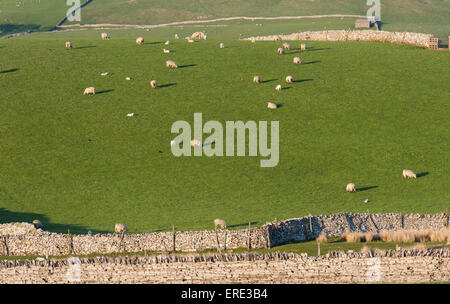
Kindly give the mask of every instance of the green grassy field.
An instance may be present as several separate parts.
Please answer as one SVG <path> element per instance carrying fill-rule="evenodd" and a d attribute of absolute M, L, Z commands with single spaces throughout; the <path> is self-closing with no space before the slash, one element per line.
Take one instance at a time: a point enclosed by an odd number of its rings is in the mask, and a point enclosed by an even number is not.
<path fill-rule="evenodd" d="M 123 24 L 158 24 L 178 21 L 211 19 L 223 17 L 248 16 L 261 17 L 292 16 L 303 16 L 339 14 L 366 15 L 368 8 L 366 1 L 356 0 L 317 0 L 313 1 L 305 0 L 233 0 L 222 2 L 215 0 L 196 1 L 192 0 L 137 0 L 133 1 L 113 0 L 105 1 L 95 0 L 83 8 L 81 12 L 81 22 L 76 21 L 71 23 L 94 24 L 108 23 Z M 384 23 L 383 29 L 390 31 L 407 31 L 431 33 L 438 37 L 447 39 L 450 34 L 450 0 L 395 0 L 381 3 L 381 16 Z M 57 24 L 64 16 L 69 8 L 64 1 L 50 0 L 2 0 L 0 4 L 0 31 L 6 34 L 28 30 L 46 30 Z M 353 28 L 354 19 L 343 26 L 339 18 L 335 18 L 335 23 L 319 19 L 301 23 L 301 30 L 314 30 L 320 25 L 320 29 L 342 29 Z M 287 23 L 283 21 L 276 21 L 277 26 L 269 34 L 276 34 L 279 27 L 285 28 L 288 33 L 298 31 L 299 26 L 294 23 Z M 230 23 L 234 33 L 233 39 L 242 30 L 240 22 Z M 265 21 L 257 23 L 270 24 Z"/>
<path fill-rule="evenodd" d="M 131 232 L 170 230 L 173 223 L 178 230 L 211 229 L 214 217 L 225 218 L 231 228 L 242 228 L 249 222 L 259 226 L 275 218 L 283 219 L 312 214 L 328 214 L 341 211 L 358 212 L 398 212 L 439 213 L 449 206 L 449 73 L 450 53 L 426 50 L 415 47 L 374 43 L 354 43 L 310 42 L 310 51 L 299 54 L 299 42 L 284 56 L 276 55 L 277 42 L 226 41 L 227 49 L 218 49 L 219 41 L 209 40 L 190 44 L 183 40 L 173 40 L 169 48 L 157 39 L 138 47 L 133 39 L 102 40 L 98 39 L 72 40 L 75 49 L 65 51 L 63 39 L 9 39 L 0 42 L 0 222 L 27 221 L 39 218 L 50 231 L 81 233 L 91 230 L 99 232 L 111 231 L 116 222 L 126 223 Z M 170 152 L 171 124 L 179 119 L 193 123 L 193 112 L 203 112 L 203 121 L 280 121 L 280 162 L 276 168 L 259 168 L 260 157 L 174 157 Z M 279 93 L 273 88 L 290 74 L 298 81 Z M 412 169 L 421 176 L 415 180 L 402 181 L 401 173 L 404 168 Z M 345 192 L 345 185 L 353 180 L 361 191 L 350 194 Z M 84 88 L 94 85 L 100 94 L 83 97 Z M 182 68 L 170 70 L 164 66 L 167 59 L 174 59 Z M 268 100 L 284 106 L 276 110 L 266 109 Z M 255 86 L 251 81 L 254 74 L 260 75 L 264 83 Z M 305 64 L 293 65 L 293 56 L 301 56 Z M 162 86 L 154 90 L 148 86 L 153 78 Z M 163 47 L 172 49 L 172 54 L 162 54 Z M 132 112 L 139 114 L 130 118 L 125 115 Z M 110 73 L 106 78 L 99 75 L 106 71 Z"/>

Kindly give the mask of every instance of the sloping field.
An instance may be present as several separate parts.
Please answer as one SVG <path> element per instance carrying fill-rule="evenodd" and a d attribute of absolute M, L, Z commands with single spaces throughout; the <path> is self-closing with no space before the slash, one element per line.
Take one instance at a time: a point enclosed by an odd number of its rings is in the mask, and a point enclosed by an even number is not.
<path fill-rule="evenodd" d="M 131 232 L 169 230 L 172 225 L 183 230 L 211 228 L 213 218 L 225 218 L 232 228 L 252 223 L 260 225 L 275 218 L 282 219 L 310 214 L 328 214 L 342 211 L 371 212 L 439 213 L 449 206 L 449 73 L 450 54 L 406 46 L 375 43 L 354 43 L 310 42 L 310 51 L 299 53 L 299 41 L 287 55 L 276 55 L 277 42 L 225 41 L 227 48 L 219 49 L 219 41 L 202 41 L 191 44 L 183 40 L 173 40 L 169 48 L 156 39 L 138 47 L 133 39 L 116 39 L 105 41 L 98 39 L 72 40 L 74 50 L 64 49 L 65 39 L 9 39 L 0 41 L 0 222 L 41 220 L 48 230 L 63 232 L 110 231 L 116 222 L 126 223 Z M 185 120 L 193 124 L 193 112 L 203 112 L 203 121 L 280 121 L 280 163 L 272 169 L 259 167 L 260 157 L 174 157 L 170 151 L 171 125 L 178 120 Z M 400 173 L 406 168 L 414 170 L 420 177 L 415 180 L 403 180 Z M 164 67 L 167 59 L 175 60 L 181 68 L 172 71 Z M 345 193 L 345 185 L 353 180 L 361 191 Z M 98 95 L 83 96 L 84 88 L 95 85 Z M 283 105 L 277 110 L 266 109 L 268 100 Z M 297 82 L 287 86 L 282 79 L 291 74 Z M 254 74 L 262 76 L 263 83 L 256 85 L 251 82 Z M 301 56 L 305 64 L 293 65 L 293 56 Z M 156 78 L 160 87 L 151 90 L 148 82 Z M 286 87 L 280 92 L 274 91 L 277 83 Z M 172 51 L 169 55 L 162 52 L 164 47 Z M 137 113 L 136 117 L 126 117 L 127 113 Z M 103 72 L 110 72 L 109 76 L 99 76 Z"/>
<path fill-rule="evenodd" d="M 232 0 L 228 1 L 206 0 L 202 1 L 190 0 L 129 0 L 113 0 L 107 1 L 95 0 L 82 9 L 80 22 L 73 23 L 92 24 L 163 24 L 178 21 L 215 19 L 215 18 L 243 16 L 254 17 L 303 16 L 341 14 L 365 15 L 369 7 L 364 0 L 317 0 L 313 1 L 307 0 Z M 431 33 L 443 39 L 450 35 L 450 0 L 395 0 L 381 3 L 381 16 L 384 23 L 383 29 L 390 31 L 407 31 Z M 50 0 L 2 0 L 0 4 L 0 30 L 5 34 L 29 29 L 36 30 L 44 30 L 50 28 L 63 18 L 69 8 L 64 1 Z M 337 17 L 336 23 L 328 24 L 323 23 L 321 29 L 344 29 L 353 28 L 353 21 L 343 28 Z M 303 24 L 301 30 L 312 30 L 316 21 L 310 20 L 312 22 Z M 298 31 L 298 26 L 292 25 L 286 33 Z M 275 30 L 267 34 L 276 34 Z"/>

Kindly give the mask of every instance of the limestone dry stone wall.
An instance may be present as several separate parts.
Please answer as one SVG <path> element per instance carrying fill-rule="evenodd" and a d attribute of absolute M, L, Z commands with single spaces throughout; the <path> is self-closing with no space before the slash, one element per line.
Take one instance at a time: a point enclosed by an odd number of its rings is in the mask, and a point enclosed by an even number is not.
<path fill-rule="evenodd" d="M 61 260 L 5 261 L 0 262 L 0 284 L 11 283 L 163 283 L 223 283 L 227 284 L 250 283 L 382 283 L 450 281 L 450 250 L 446 249 L 404 250 L 377 251 L 363 253 L 351 252 L 335 252 L 319 257 L 310 257 L 306 255 L 280 253 L 268 254 L 241 254 L 143 257 L 104 257 Z"/>
<path fill-rule="evenodd" d="M 301 40 L 308 41 L 306 40 L 317 41 L 372 41 L 388 43 L 405 44 L 414 45 L 428 48 L 430 40 L 434 35 L 429 34 L 406 32 L 391 32 L 385 31 L 363 30 L 330 30 L 328 31 L 309 31 L 284 35 L 259 36 L 255 37 L 246 38 L 243 40 L 266 40 L 273 41 L 280 37 L 284 40 Z"/>
<path fill-rule="evenodd" d="M 154 251 L 158 252 L 179 251 L 195 251 L 217 248 L 218 242 L 221 249 L 228 249 L 248 247 L 249 239 L 251 248 L 262 248 L 271 247 L 291 241 L 302 241 L 310 239 L 314 239 L 322 233 L 328 236 L 338 236 L 347 230 L 361 232 L 379 232 L 383 230 L 394 230 L 405 229 L 424 230 L 429 229 L 438 230 L 448 226 L 448 215 L 440 214 L 430 215 L 408 214 L 410 215 L 394 214 L 343 213 L 323 216 L 311 216 L 272 222 L 260 227 L 248 229 L 230 230 L 206 231 L 176 231 L 175 240 L 172 232 L 147 233 L 122 235 L 118 234 L 73 235 L 54 233 L 32 229 L 35 232 L 29 232 L 29 224 L 20 223 L 0 225 L 0 256 L 27 256 L 31 255 L 46 256 L 57 256 L 71 254 L 77 255 L 98 254 L 105 254 L 121 252 L 135 252 Z"/>

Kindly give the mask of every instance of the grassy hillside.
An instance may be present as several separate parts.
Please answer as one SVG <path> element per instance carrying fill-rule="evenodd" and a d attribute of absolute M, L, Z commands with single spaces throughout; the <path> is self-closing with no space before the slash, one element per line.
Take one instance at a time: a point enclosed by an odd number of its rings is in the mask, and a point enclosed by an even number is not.
<path fill-rule="evenodd" d="M 265 0 L 231 0 L 227 1 L 207 0 L 200 1 L 192 0 L 132 0 L 128 1 L 120 0 L 95 0 L 81 10 L 81 23 L 88 24 L 112 23 L 119 24 L 159 24 L 177 21 L 211 19 L 221 17 L 244 16 L 296 16 L 331 14 L 344 14 L 365 15 L 368 8 L 366 1 L 356 0 Z M 385 30 L 394 31 L 412 31 L 430 33 L 445 39 L 450 34 L 450 0 L 394 0 L 388 2 L 382 1 L 381 12 Z M 2 0 L 0 4 L 0 29 L 5 33 L 21 31 L 26 28 L 35 30 L 48 28 L 54 25 L 63 18 L 68 8 L 64 1 L 50 0 Z M 310 30 L 316 21 L 302 25 L 302 30 Z M 342 27 L 338 22 L 327 29 L 340 29 L 349 27 Z M 289 27 L 288 32 L 298 31 L 298 26 Z"/>
<path fill-rule="evenodd" d="M 282 219 L 310 214 L 324 214 L 345 211 L 441 213 L 449 204 L 449 73 L 450 54 L 406 46 L 371 43 L 350 43 L 310 42 L 310 51 L 300 54 L 306 64 L 294 65 L 291 58 L 299 55 L 298 42 L 288 55 L 280 56 L 274 53 L 279 44 L 272 42 L 227 41 L 225 49 L 218 49 L 218 41 L 203 41 L 191 44 L 183 40 L 172 41 L 170 54 L 163 54 L 163 41 L 149 41 L 138 47 L 133 39 L 97 40 L 73 40 L 74 50 L 64 50 L 64 39 L 11 39 L 0 41 L 0 222 L 41 219 L 48 229 L 55 231 L 110 231 L 116 222 L 126 223 L 132 232 L 167 230 L 173 225 L 183 230 L 210 228 L 215 217 L 225 218 L 233 228 L 250 222 L 259 225 L 275 218 Z M 170 133 L 172 123 L 178 120 L 193 122 L 193 112 L 202 112 L 204 120 L 280 121 L 280 162 L 276 168 L 259 168 L 260 157 L 173 157 L 168 143 L 176 136 Z M 273 90 L 289 74 L 299 81 L 280 92 Z M 415 180 L 402 181 L 401 172 L 404 168 L 413 169 L 421 177 Z M 183 68 L 169 71 L 163 63 L 170 57 Z M 351 194 L 344 192 L 345 185 L 352 181 L 362 190 Z M 83 89 L 94 85 L 101 94 L 83 97 Z M 275 111 L 265 108 L 268 100 L 284 105 Z M 257 86 L 250 81 L 255 74 L 260 75 L 265 82 Z M 156 78 L 161 86 L 153 91 L 147 83 Z M 138 113 L 136 117 L 125 117 L 130 112 Z M 111 73 L 106 78 L 99 75 L 106 71 Z"/>

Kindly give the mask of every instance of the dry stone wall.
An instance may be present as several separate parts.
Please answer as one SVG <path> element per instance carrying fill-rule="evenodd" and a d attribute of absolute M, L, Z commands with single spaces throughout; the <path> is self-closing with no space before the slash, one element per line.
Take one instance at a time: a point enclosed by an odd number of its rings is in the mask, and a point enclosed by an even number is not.
<path fill-rule="evenodd" d="M 310 239 L 314 239 L 322 233 L 328 236 L 338 236 L 347 230 L 361 232 L 379 232 L 383 230 L 394 230 L 405 229 L 424 230 L 429 229 L 438 230 L 448 226 L 448 215 L 440 214 L 430 215 L 408 214 L 410 215 L 394 214 L 341 213 L 323 216 L 311 216 L 272 222 L 257 228 L 234 230 L 217 230 L 217 236 L 215 231 L 176 231 L 174 241 L 173 232 L 148 233 L 123 235 L 117 234 L 73 235 L 54 233 L 34 229 L 34 232 L 28 232 L 29 226 L 22 223 L 0 225 L 0 256 L 20 256 L 33 255 L 44 256 L 103 254 L 122 252 L 141 252 L 148 251 L 165 252 L 174 251 L 195 251 L 217 248 L 219 242 L 220 249 L 229 249 L 247 247 L 250 239 L 250 248 L 260 248 L 271 247 L 291 241 L 302 241 Z M 16 224 L 20 228 L 15 232 L 13 228 Z"/>
<path fill-rule="evenodd" d="M 104 257 L 63 260 L 0 261 L 0 284 L 11 283 L 166 283 L 174 283 L 270 283 L 281 284 L 290 283 L 384 283 L 450 281 L 450 251 L 445 249 L 406 250 L 376 251 L 363 253 L 351 252 L 335 252 L 319 257 L 310 257 L 306 255 L 280 253 L 268 254 L 241 254 L 143 257 Z"/>
<path fill-rule="evenodd" d="M 280 37 L 284 40 L 301 40 L 308 41 L 306 40 L 319 41 L 372 41 L 388 43 L 405 44 L 414 45 L 428 48 L 430 40 L 434 35 L 428 34 L 405 32 L 391 32 L 385 31 L 363 30 L 357 30 L 353 31 L 345 30 L 331 30 L 329 31 L 310 31 L 284 35 L 259 36 L 255 37 L 245 38 L 245 40 L 266 40 L 273 41 Z"/>

